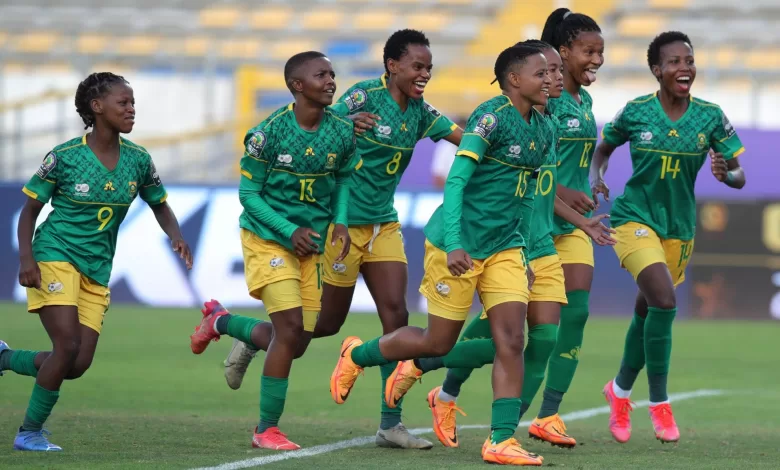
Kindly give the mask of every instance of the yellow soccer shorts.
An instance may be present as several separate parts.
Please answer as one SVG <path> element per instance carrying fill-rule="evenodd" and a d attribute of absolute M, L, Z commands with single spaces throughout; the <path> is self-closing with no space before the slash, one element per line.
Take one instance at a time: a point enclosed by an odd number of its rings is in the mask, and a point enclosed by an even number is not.
<path fill-rule="evenodd" d="M 677 239 L 661 239 L 653 229 L 646 225 L 635 222 L 630 222 L 615 228 L 617 233 L 613 235 L 617 242 L 614 248 L 622 266 L 631 273 L 635 280 L 646 267 L 658 263 L 665 263 L 669 270 L 675 287 L 683 283 L 685 279 L 685 271 L 693 251 L 694 240 L 685 241 Z"/>
<path fill-rule="evenodd" d="M 241 238 L 245 267 L 245 277 L 250 296 L 262 301 L 269 315 L 281 311 L 302 307 L 304 331 L 313 331 L 321 306 L 322 274 L 321 255 L 299 257 L 278 243 L 262 239 L 249 230 L 241 229 Z"/>
<path fill-rule="evenodd" d="M 561 261 L 557 254 L 535 259 L 529 262 L 529 266 L 534 273 L 535 279 L 530 291 L 530 302 L 555 302 L 563 304 L 567 304 L 564 274 Z"/>
<path fill-rule="evenodd" d="M 400 222 L 390 222 L 389 223 L 353 226 L 348 228 L 351 241 L 350 251 L 344 259 L 338 262 L 335 261 L 341 250 L 341 245 L 338 241 L 335 246 L 331 245 L 333 225 L 330 226 L 324 255 L 326 268 L 324 282 L 337 287 L 350 287 L 356 284 L 362 263 L 381 262 L 398 262 L 407 264 Z"/>
<path fill-rule="evenodd" d="M 100 285 L 82 274 L 71 263 L 59 261 L 37 262 L 41 273 L 41 289 L 27 288 L 28 311 L 32 313 L 38 313 L 41 308 L 48 306 L 76 306 L 78 310 L 79 323 L 92 329 L 99 334 L 102 330 L 103 321 L 110 304 L 110 291 L 108 287 Z"/>
<path fill-rule="evenodd" d="M 473 260 L 474 268 L 462 276 L 453 276 L 447 266 L 447 254 L 426 240 L 425 245 L 424 266 L 425 272 L 419 291 L 428 301 L 428 313 L 437 316 L 456 321 L 466 321 L 476 291 L 486 311 L 497 305 L 508 302 L 521 302 L 527 304 L 529 300 L 529 294 L 524 256 L 522 248 L 512 248 L 494 254 L 483 260 Z"/>
<path fill-rule="evenodd" d="M 557 235 L 553 237 L 555 247 L 562 264 L 584 264 L 593 267 L 595 267 L 593 246 L 590 238 L 581 229 L 576 229 L 568 234 Z"/>

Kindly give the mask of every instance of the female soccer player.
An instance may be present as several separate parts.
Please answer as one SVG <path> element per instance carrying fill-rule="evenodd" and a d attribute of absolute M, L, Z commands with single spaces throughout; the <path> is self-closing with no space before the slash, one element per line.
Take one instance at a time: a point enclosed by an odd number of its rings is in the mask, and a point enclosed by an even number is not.
<path fill-rule="evenodd" d="M 135 102 L 132 89 L 123 77 L 106 72 L 92 74 L 79 84 L 75 98 L 76 109 L 90 133 L 57 146 L 46 155 L 41 166 L 22 190 L 28 196 L 17 225 L 21 266 L 19 283 L 27 288 L 28 312 L 37 313 L 52 342 L 52 350 L 47 352 L 12 350 L 0 340 L 0 371 L 9 370 L 37 378 L 23 423 L 14 441 L 14 449 L 28 451 L 62 451 L 60 447 L 49 442 L 42 429 L 59 397 L 62 381 L 81 377 L 91 365 L 110 300 L 109 281 L 119 228 L 137 194 L 150 206 L 160 226 L 169 237 L 173 248 L 191 270 L 192 254 L 181 234 L 177 219 L 166 201 L 167 196 L 148 151 L 119 135 L 132 132 L 135 120 Z M 35 231 L 35 222 L 44 205 L 50 200 L 54 210 Z"/>
<path fill-rule="evenodd" d="M 566 304 L 563 269 L 555 249 L 552 234 L 553 214 L 556 213 L 582 230 L 600 245 L 615 244 L 609 235 L 612 231 L 601 224 L 604 214 L 589 220 L 564 204 L 556 195 L 557 155 L 552 147 L 545 163 L 536 174 L 527 173 L 528 188 L 522 202 L 529 205 L 532 216 L 524 221 L 524 236 L 529 240 L 528 251 L 529 266 L 534 276 L 528 307 L 528 343 L 524 353 L 525 367 L 520 418 L 529 407 L 544 378 L 549 357 L 555 344 L 561 306 Z M 446 447 L 458 447 L 456 420 L 456 412 L 462 412 L 455 403 L 461 387 L 473 370 L 469 368 L 449 369 L 443 385 L 435 388 L 428 394 L 428 402 L 433 415 L 433 428 L 438 439 Z M 390 404 L 404 396 L 423 373 L 443 367 L 444 358 L 422 358 L 400 363 L 388 382 L 385 399 Z M 489 353 L 482 356 L 479 344 L 471 340 L 479 338 L 491 338 L 490 324 L 484 312 L 469 323 L 457 344 L 450 353 L 483 358 L 492 364 L 494 357 Z M 529 40 L 519 43 L 539 48 L 544 53 L 548 66 L 548 74 L 554 82 L 549 92 L 549 98 L 559 98 L 563 89 L 563 67 L 559 53 L 548 44 L 538 40 Z M 533 438 L 546 432 L 546 427 L 533 424 L 528 431 Z M 568 447 L 573 445 L 571 438 L 566 438 L 564 430 L 558 430 L 565 437 L 556 441 L 557 445 Z M 557 132 L 557 119 L 554 115 L 546 114 L 553 132 Z"/>
<path fill-rule="evenodd" d="M 618 375 L 607 383 L 603 391 L 611 408 L 609 427 L 614 438 L 621 443 L 629 440 L 631 433 L 630 412 L 632 408 L 629 397 L 638 374 L 646 364 L 650 396 L 649 411 L 657 439 L 666 442 L 678 441 L 680 435 L 668 400 L 667 384 L 672 342 L 672 324 L 677 311 L 675 288 L 685 280 L 685 270 L 693 250 L 696 220 L 694 186 L 698 172 L 710 153 L 712 173 L 718 180 L 731 187 L 739 189 L 745 185 L 745 176 L 737 158 L 745 149 L 720 106 L 690 96 L 690 89 L 696 77 L 693 46 L 689 38 L 681 32 L 663 32 L 650 43 L 647 56 L 649 68 L 659 84 L 658 92 L 631 100 L 603 130 L 603 139 L 595 153 L 591 169 L 594 199 L 601 192 L 608 201 L 609 191 L 603 179 L 609 159 L 616 147 L 630 141 L 633 172 L 622 195 L 615 200 L 611 211 L 613 227 L 617 229 L 615 250 L 622 266 L 632 274 L 639 288 L 633 319 L 626 336 L 624 352 Z"/>
<path fill-rule="evenodd" d="M 568 205 L 588 217 L 598 202 L 591 200 L 588 181 L 588 168 L 597 138 L 597 129 L 592 110 L 592 99 L 584 88 L 595 82 L 598 70 L 603 64 L 604 41 L 599 26 L 591 17 L 562 8 L 556 10 L 548 17 L 541 39 L 550 44 L 560 53 L 564 68 L 564 90 L 561 97 L 550 101 L 548 105 L 549 112 L 558 118 L 558 178 L 557 195 Z M 554 430 L 564 430 L 565 426 L 558 413 L 560 404 L 572 381 L 578 364 L 585 326 L 589 313 L 588 305 L 594 266 L 593 248 L 590 239 L 584 232 L 556 215 L 553 230 L 555 247 L 563 265 L 567 302 L 561 309 L 556 345 L 550 357 L 542 403 L 534 427 L 547 429 L 539 437 L 552 443 L 564 441 L 574 443 L 574 439 Z"/>
<path fill-rule="evenodd" d="M 483 449 L 483 459 L 489 462 L 522 465 L 542 465 L 541 457 L 525 452 L 512 436 L 519 420 L 520 396 L 523 379 L 523 332 L 528 294 L 523 248 L 526 244 L 520 231 L 523 218 L 530 216 L 527 206 L 520 203 L 527 190 L 527 171 L 533 172 L 543 164 L 553 140 L 552 132 L 542 116 L 533 106 L 546 104 L 551 81 L 548 76 L 546 60 L 538 48 L 523 45 L 507 48 L 497 58 L 494 70 L 503 94 L 480 105 L 471 116 L 445 186 L 444 203 L 435 212 L 425 228 L 426 237 L 425 274 L 420 290 L 428 300 L 428 329 L 407 326 L 365 343 L 352 335 L 343 341 L 338 362 L 331 377 L 331 395 L 338 404 L 344 403 L 363 368 L 414 358 L 446 355 L 456 342 L 471 305 L 474 293 L 478 290 L 487 311 L 495 341 L 485 340 L 484 348 L 495 350 L 494 385 L 492 432 Z M 446 366 L 469 367 L 473 358 L 460 356 Z"/>
<path fill-rule="evenodd" d="M 384 333 L 388 334 L 409 323 L 406 302 L 407 280 L 407 263 L 401 230 L 394 204 L 394 196 L 400 180 L 411 159 L 416 142 L 426 138 L 436 141 L 445 139 L 458 146 L 463 130 L 423 100 L 423 93 L 431 76 L 433 64 L 428 39 L 422 32 L 407 29 L 394 32 L 386 42 L 384 54 L 385 74 L 381 77 L 356 83 L 330 109 L 342 116 L 353 116 L 357 133 L 358 170 L 353 175 L 348 224 L 353 247 L 343 260 L 338 259 L 340 247 L 326 245 L 324 259 L 322 307 L 313 336 L 317 338 L 336 334 L 344 323 L 350 308 L 359 271 L 363 277 L 375 301 Z M 381 419 L 375 442 L 381 447 L 432 448 L 431 442 L 410 434 L 401 422 L 401 406 L 390 409 L 381 398 Z M 225 375 L 231 388 L 238 388 L 254 351 L 241 344 L 235 344 L 226 361 Z M 268 325 L 263 327 L 265 336 L 251 349 L 264 349 L 273 329 Z M 381 366 L 382 390 L 396 363 Z M 303 354 L 311 338 L 309 333 L 303 340 L 297 355 Z"/>
<path fill-rule="evenodd" d="M 284 70 L 285 80 L 295 99 L 294 103 L 280 108 L 246 134 L 244 155 L 241 160 L 240 200 L 244 210 L 239 220 L 245 267 L 245 276 L 250 295 L 262 301 L 273 325 L 273 336 L 268 347 L 261 379 L 260 420 L 252 441 L 252 446 L 278 450 L 289 450 L 301 448 L 280 431 L 278 424 L 284 408 L 291 366 L 305 331 L 312 332 L 317 321 L 322 291 L 324 234 L 332 220 L 331 245 L 338 246 L 337 262 L 344 258 L 350 249 L 350 237 L 347 228 L 347 210 L 350 192 L 348 181 L 356 164 L 355 139 L 352 122 L 338 117 L 329 110 L 336 90 L 335 74 L 329 59 L 323 53 L 311 51 L 298 54 L 289 59 Z M 214 299 L 204 305 L 202 321 L 191 338 L 191 350 L 200 355 L 210 342 L 225 334 L 245 343 L 253 345 L 262 333 L 260 320 L 231 314 Z"/>

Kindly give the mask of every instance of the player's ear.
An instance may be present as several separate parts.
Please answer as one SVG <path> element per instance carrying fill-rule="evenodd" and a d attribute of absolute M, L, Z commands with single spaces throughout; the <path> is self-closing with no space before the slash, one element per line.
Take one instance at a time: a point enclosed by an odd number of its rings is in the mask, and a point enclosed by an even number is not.
<path fill-rule="evenodd" d="M 397 74 L 399 70 L 398 62 L 393 59 L 388 59 L 387 62 L 387 67 L 388 71 L 392 74 Z"/>
<path fill-rule="evenodd" d="M 516 88 L 520 87 L 522 81 L 521 76 L 517 73 L 513 71 L 510 71 L 507 76 L 507 81 L 512 87 Z"/>
<path fill-rule="evenodd" d="M 653 65 L 651 69 L 652 72 L 656 79 L 660 82 L 662 77 L 661 67 L 658 65 Z"/>
<path fill-rule="evenodd" d="M 297 79 L 291 79 L 289 83 L 290 88 L 296 92 L 300 94 L 303 90 L 303 84 L 301 80 Z"/>
<path fill-rule="evenodd" d="M 559 51 L 561 58 L 565 61 L 569 59 L 571 52 L 571 50 L 566 46 L 561 46 Z"/>
<path fill-rule="evenodd" d="M 94 114 L 102 114 L 103 110 L 103 105 L 102 100 L 96 98 L 92 100 L 91 99 L 90 106 Z"/>

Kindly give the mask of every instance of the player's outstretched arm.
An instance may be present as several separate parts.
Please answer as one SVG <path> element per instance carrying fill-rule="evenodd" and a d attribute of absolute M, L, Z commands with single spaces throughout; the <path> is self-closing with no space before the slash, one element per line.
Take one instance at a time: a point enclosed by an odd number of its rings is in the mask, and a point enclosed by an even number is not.
<path fill-rule="evenodd" d="M 443 138 L 454 145 L 459 146 L 461 142 L 463 135 L 464 131 L 458 125 L 451 133 Z"/>
<path fill-rule="evenodd" d="M 443 205 L 445 229 L 444 238 L 449 270 L 454 276 L 460 276 L 473 268 L 473 262 L 462 246 L 460 237 L 463 197 L 465 186 L 477 168 L 478 162 L 470 156 L 456 155 L 445 184 Z"/>
<path fill-rule="evenodd" d="M 599 193 L 603 194 L 605 200 L 609 202 L 609 189 L 604 180 L 604 177 L 608 167 L 609 159 L 617 147 L 603 140 L 597 147 L 593 156 L 590 169 L 590 173 L 591 189 L 593 200 L 597 202 Z"/>
<path fill-rule="evenodd" d="M 709 154 L 711 159 L 711 171 L 718 181 L 722 182 L 728 186 L 736 189 L 740 189 L 744 187 L 746 183 L 746 179 L 744 171 L 740 165 L 737 156 L 726 161 L 722 153 L 711 150 Z"/>
<path fill-rule="evenodd" d="M 180 258 L 185 261 L 187 269 L 191 269 L 193 264 L 193 258 L 190 247 L 184 239 L 177 219 L 174 213 L 167 202 L 163 202 L 159 204 L 150 205 L 151 208 L 160 227 L 168 236 L 171 241 L 172 249 L 179 254 Z"/>
<path fill-rule="evenodd" d="M 583 231 L 597 244 L 601 246 L 610 245 L 615 245 L 616 241 L 609 234 L 616 233 L 614 229 L 607 227 L 601 222 L 604 218 L 608 218 L 609 214 L 602 214 L 589 218 L 585 217 L 575 210 L 567 205 L 563 200 L 556 196 L 554 204 L 554 210 L 555 214 Z"/>
<path fill-rule="evenodd" d="M 35 223 L 45 203 L 32 198 L 27 198 L 20 215 L 17 232 L 20 260 L 20 266 L 19 281 L 22 286 L 27 287 L 41 288 L 41 274 L 36 261 L 34 258 L 32 248 L 32 241 L 35 228 Z"/>

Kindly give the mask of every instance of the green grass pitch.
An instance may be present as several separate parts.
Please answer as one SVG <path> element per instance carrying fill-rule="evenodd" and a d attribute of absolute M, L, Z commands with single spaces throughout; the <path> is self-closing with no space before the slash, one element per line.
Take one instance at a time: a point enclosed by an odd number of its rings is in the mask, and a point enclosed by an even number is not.
<path fill-rule="evenodd" d="M 189 337 L 200 318 L 199 310 L 159 309 L 115 305 L 109 312 L 93 366 L 82 379 L 63 384 L 61 398 L 47 426 L 65 453 L 46 455 L 14 452 L 11 444 L 24 413 L 33 381 L 10 372 L 0 378 L 0 468 L 114 469 L 119 468 L 190 468 L 217 465 L 279 454 L 250 448 L 251 432 L 259 417 L 258 402 L 262 355 L 250 367 L 243 388 L 233 392 L 225 384 L 221 366 L 232 340 L 226 337 L 198 357 L 189 352 Z M 621 446 L 609 437 L 606 414 L 569 422 L 567 431 L 580 442 L 574 450 L 557 449 L 528 439 L 524 426 L 515 434 L 526 447 L 545 456 L 545 465 L 575 469 L 634 468 L 779 468 L 777 448 L 780 438 L 780 380 L 778 365 L 780 326 L 773 323 L 679 321 L 675 326 L 670 392 L 678 393 L 704 389 L 723 390 L 725 394 L 672 403 L 682 435 L 679 445 L 662 445 L 654 439 L 645 407 L 633 412 L 633 440 Z M 282 430 L 305 449 L 374 434 L 378 424 L 380 392 L 379 369 L 366 370 L 344 406 L 332 403 L 327 383 L 338 353 L 339 341 L 349 333 L 368 339 L 381 333 L 380 324 L 374 315 L 352 315 L 338 336 L 313 342 L 306 355 L 294 364 Z M 431 433 L 425 436 L 436 443 L 431 451 L 406 451 L 379 449 L 372 444 L 270 463 L 270 468 L 427 468 L 431 469 L 484 468 L 479 452 L 487 429 L 461 430 L 460 449 L 444 449 Z M 629 316 L 620 320 L 593 318 L 588 325 L 577 375 L 561 411 L 567 413 L 605 405 L 600 388 L 616 373 Z M 0 337 L 16 348 L 33 349 L 48 348 L 48 340 L 36 316 L 25 313 L 23 304 L 0 304 Z M 489 424 L 491 400 L 490 367 L 484 367 L 464 387 L 459 403 L 469 416 L 459 416 L 459 424 Z M 424 399 L 429 389 L 441 383 L 443 371 L 427 375 L 410 392 L 404 403 L 403 419 L 408 428 L 430 427 L 430 415 Z M 647 399 L 645 376 L 640 375 L 633 400 Z M 412 324 L 423 325 L 426 317 L 413 314 Z M 530 415 L 538 410 L 539 399 L 531 407 Z"/>

